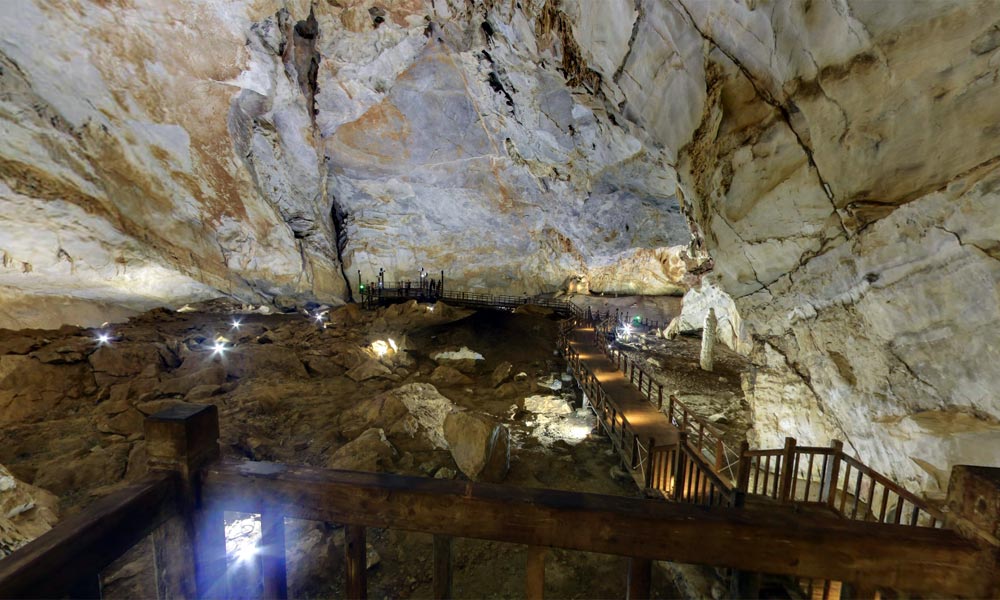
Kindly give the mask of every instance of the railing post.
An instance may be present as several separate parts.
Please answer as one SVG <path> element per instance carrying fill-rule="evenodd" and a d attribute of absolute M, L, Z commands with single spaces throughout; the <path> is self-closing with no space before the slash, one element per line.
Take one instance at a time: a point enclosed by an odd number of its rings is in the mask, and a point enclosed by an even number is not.
<path fill-rule="evenodd" d="M 821 493 L 820 497 L 822 502 L 826 502 L 832 509 L 835 504 L 835 491 L 839 477 L 841 458 L 843 451 L 843 442 L 839 440 L 833 440 L 831 446 L 833 453 L 829 462 L 830 467 L 824 475 L 824 479 L 822 483 Z"/>
<path fill-rule="evenodd" d="M 658 409 L 662 411 L 663 405 L 663 385 L 659 383 L 658 390 Z"/>
<path fill-rule="evenodd" d="M 628 563 L 628 571 L 626 597 L 627 600 L 635 600 L 639 599 L 644 600 L 651 598 L 651 583 L 652 561 L 644 558 L 630 557 Z"/>
<path fill-rule="evenodd" d="M 780 481 L 779 502 L 786 503 L 795 499 L 789 497 L 791 489 L 792 482 L 796 475 L 793 463 L 794 463 L 796 440 L 792 437 L 786 437 L 781 462 L 781 474 L 776 473 L 776 476 L 780 476 Z"/>
<path fill-rule="evenodd" d="M 451 536 L 434 535 L 433 540 L 433 599 L 438 600 L 445 600 L 451 598 L 452 592 L 452 573 L 451 560 L 452 540 Z"/>
<path fill-rule="evenodd" d="M 278 509 L 264 509 L 261 514 L 261 527 L 262 531 L 261 546 L 261 559 L 263 587 L 263 597 L 269 599 L 285 600 L 287 596 L 287 578 L 284 517 L 283 513 Z"/>
<path fill-rule="evenodd" d="M 667 415 L 670 422 L 673 423 L 673 417 L 675 410 L 675 397 L 671 394 L 668 401 L 668 411 Z"/>
<path fill-rule="evenodd" d="M 737 489 L 745 495 L 748 490 L 751 462 L 751 458 L 746 454 L 749 450 L 749 443 L 745 440 L 741 442 L 739 454 L 739 458 L 736 485 Z"/>
<path fill-rule="evenodd" d="M 681 430 L 678 440 L 676 458 L 674 465 L 673 482 L 673 500 L 681 500 L 683 497 L 684 475 L 686 464 L 686 456 L 684 449 L 687 443 L 687 433 Z"/>
<path fill-rule="evenodd" d="M 643 379 L 643 371 L 641 368 L 639 371 L 638 384 L 638 388 L 641 394 L 642 389 Z"/>
<path fill-rule="evenodd" d="M 544 569 L 547 550 L 545 547 L 537 546 L 528 546 L 527 562 L 526 569 L 526 596 L 527 600 L 541 600 L 544 596 Z"/>
<path fill-rule="evenodd" d="M 149 416 L 144 423 L 149 470 L 174 471 L 180 476 L 180 510 L 183 517 L 182 527 L 173 530 L 166 527 L 154 537 L 154 555 L 163 560 L 156 565 L 157 587 L 160 592 L 172 597 L 212 597 L 225 596 L 227 591 L 225 534 L 222 511 L 201 510 L 199 470 L 219 457 L 218 439 L 219 435 L 218 411 L 216 406 L 187 404 L 173 407 Z"/>
<path fill-rule="evenodd" d="M 723 470 L 725 467 L 725 450 L 723 442 L 721 438 L 717 436 L 715 446 L 715 472 L 721 475 Z"/>
<path fill-rule="evenodd" d="M 650 437 L 648 441 L 646 466 L 644 474 L 644 488 L 648 489 L 652 487 L 652 480 L 654 456 L 655 438 Z"/>
<path fill-rule="evenodd" d="M 345 525 L 345 597 L 351 600 L 365 600 L 367 596 L 367 564 L 366 527 L 357 525 Z"/>

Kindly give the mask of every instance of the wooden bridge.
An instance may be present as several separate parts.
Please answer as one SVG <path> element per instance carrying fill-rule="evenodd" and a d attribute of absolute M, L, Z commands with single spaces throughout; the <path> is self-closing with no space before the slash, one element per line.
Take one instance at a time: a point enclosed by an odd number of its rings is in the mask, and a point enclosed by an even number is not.
<path fill-rule="evenodd" d="M 649 598 L 652 560 L 661 560 L 724 567 L 743 573 L 771 573 L 820 583 L 818 598 L 834 589 L 828 582 L 849 582 L 855 595 L 874 596 L 879 589 L 978 598 L 1000 595 L 999 558 L 1000 468 L 956 467 L 952 474 L 948 513 L 939 512 L 846 454 L 836 442 L 829 448 L 797 447 L 792 439 L 780 450 L 729 449 L 713 426 L 664 393 L 648 374 L 608 344 L 607 325 L 589 321 L 582 310 L 570 308 L 575 317 L 562 328 L 561 345 L 583 391 L 628 468 L 652 498 L 639 499 L 468 482 L 310 468 L 263 462 L 231 462 L 219 460 L 217 407 L 189 405 L 162 411 L 145 421 L 150 475 L 98 501 L 0 562 L 0 598 L 100 597 L 99 572 L 147 535 L 155 555 L 159 597 L 224 597 L 228 594 L 223 511 L 237 511 L 261 514 L 263 597 L 287 597 L 284 518 L 301 518 L 343 524 L 346 532 L 344 596 L 366 598 L 366 527 L 422 532 L 434 535 L 433 573 L 435 598 L 450 597 L 452 538 L 465 537 L 528 545 L 525 597 L 542 598 L 547 548 L 559 548 L 629 557 L 624 594 L 627 598 Z M 735 577 L 734 595 L 753 595 L 744 578 Z"/>

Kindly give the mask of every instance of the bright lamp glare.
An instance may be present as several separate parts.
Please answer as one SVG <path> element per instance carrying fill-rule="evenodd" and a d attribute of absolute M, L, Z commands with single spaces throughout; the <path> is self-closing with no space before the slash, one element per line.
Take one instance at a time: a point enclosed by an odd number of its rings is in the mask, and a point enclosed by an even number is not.
<path fill-rule="evenodd" d="M 225 343 L 221 341 L 216 341 L 212 349 L 213 351 L 213 355 L 223 355 L 227 348 L 226 349 Z"/>
<path fill-rule="evenodd" d="M 380 358 L 384 356 L 388 353 L 389 349 L 389 345 L 385 341 L 381 340 L 377 340 L 371 344 L 371 348 L 374 353 Z"/>
<path fill-rule="evenodd" d="M 389 338 L 388 343 L 394 353 L 398 351 L 398 347 L 396 343 L 393 339 Z"/>
<path fill-rule="evenodd" d="M 241 325 L 241 321 L 238 319 L 234 319 L 231 324 L 233 329 L 238 329 Z"/>
<path fill-rule="evenodd" d="M 99 345 L 109 344 L 111 339 L 110 335 L 106 333 L 99 333 L 96 338 Z"/>

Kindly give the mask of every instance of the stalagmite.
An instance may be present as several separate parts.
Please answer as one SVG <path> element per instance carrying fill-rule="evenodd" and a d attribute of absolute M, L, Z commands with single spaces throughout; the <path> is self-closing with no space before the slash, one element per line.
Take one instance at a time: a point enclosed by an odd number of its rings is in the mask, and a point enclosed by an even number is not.
<path fill-rule="evenodd" d="M 714 365 L 714 349 L 717 333 L 717 319 L 715 315 L 714 309 L 709 309 L 705 319 L 702 337 L 702 342 L 700 360 L 701 368 L 706 371 L 713 371 Z"/>

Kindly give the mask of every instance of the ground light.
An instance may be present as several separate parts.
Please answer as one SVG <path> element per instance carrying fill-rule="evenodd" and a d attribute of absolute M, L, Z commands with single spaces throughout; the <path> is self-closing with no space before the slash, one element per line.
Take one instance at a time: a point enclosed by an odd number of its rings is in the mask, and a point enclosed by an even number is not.
<path fill-rule="evenodd" d="M 111 335 L 105 332 L 101 332 L 96 335 L 95 340 L 99 345 L 109 345 L 111 341 Z"/>
<path fill-rule="evenodd" d="M 231 323 L 231 327 L 232 329 L 236 329 L 238 330 L 241 325 L 241 320 L 237 319 L 233 319 Z"/>

